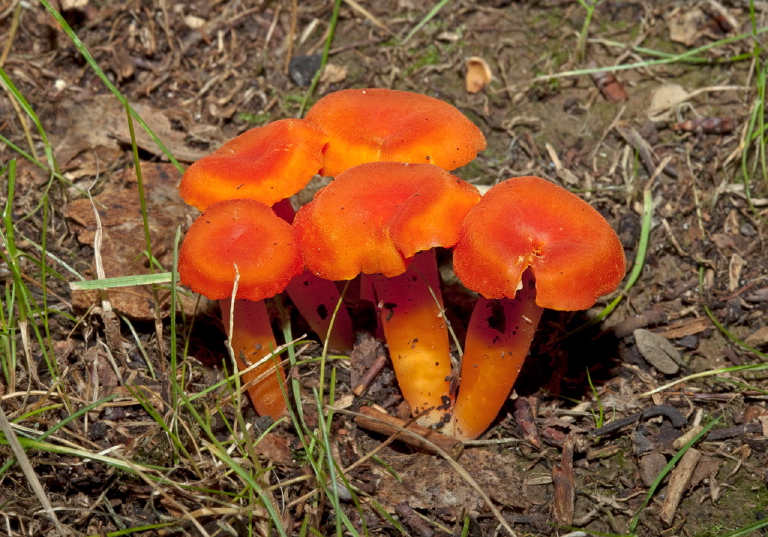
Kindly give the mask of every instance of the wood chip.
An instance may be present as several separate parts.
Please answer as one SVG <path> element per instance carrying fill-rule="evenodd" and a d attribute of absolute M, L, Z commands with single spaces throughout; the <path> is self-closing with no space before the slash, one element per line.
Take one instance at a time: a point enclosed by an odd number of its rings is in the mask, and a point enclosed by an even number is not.
<path fill-rule="evenodd" d="M 541 443 L 538 434 L 538 430 L 534 421 L 534 416 L 530 402 L 526 397 L 520 397 L 515 401 L 514 408 L 514 413 L 515 419 L 520 427 L 524 438 L 532 445 L 537 448 L 541 448 Z"/>
<path fill-rule="evenodd" d="M 407 502 L 403 501 L 398 504 L 395 509 L 397 514 L 405 523 L 416 536 L 423 537 L 432 537 L 436 534 L 429 526 L 427 522 L 418 516 Z"/>
<path fill-rule="evenodd" d="M 370 385 L 378 376 L 387 363 L 388 357 L 384 349 L 383 345 L 376 343 L 375 348 L 375 358 L 372 364 L 365 372 L 355 386 L 352 393 L 356 396 L 359 397 L 363 395 Z M 356 346 L 352 353 L 359 353 L 362 346 Z"/>
<path fill-rule="evenodd" d="M 597 449 L 596 450 L 588 451 L 586 456 L 587 460 L 593 460 L 611 457 L 617 453 L 621 450 L 620 446 L 614 444 Z"/>
<path fill-rule="evenodd" d="M 708 317 L 700 317 L 673 325 L 658 334 L 667 339 L 679 339 L 683 337 L 700 333 L 712 327 L 712 323 Z"/>
<path fill-rule="evenodd" d="M 573 435 L 569 434 L 564 444 L 562 455 L 561 464 L 553 466 L 552 471 L 552 476 L 554 487 L 553 512 L 557 523 L 566 526 L 572 526 L 574 515 L 575 487 L 573 469 L 573 448 L 574 442 Z"/>
<path fill-rule="evenodd" d="M 672 447 L 675 449 L 681 449 L 685 445 L 695 436 L 703 430 L 703 426 L 697 424 L 688 431 L 674 441 L 673 440 Z"/>
<path fill-rule="evenodd" d="M 660 513 L 660 517 L 663 523 L 668 527 L 672 525 L 679 504 L 697 465 L 701 457 L 701 453 L 694 448 L 690 448 L 682 457 L 673 471 L 667 489 L 667 494 L 662 505 Z"/>

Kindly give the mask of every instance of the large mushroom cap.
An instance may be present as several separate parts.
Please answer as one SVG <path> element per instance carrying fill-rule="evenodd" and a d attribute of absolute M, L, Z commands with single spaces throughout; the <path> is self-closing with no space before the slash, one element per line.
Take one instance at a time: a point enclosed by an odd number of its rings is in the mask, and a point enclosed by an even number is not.
<path fill-rule="evenodd" d="M 420 94 L 384 89 L 350 89 L 329 94 L 318 101 L 308 112 L 305 119 L 319 126 L 329 137 L 322 174 L 328 176 L 335 176 L 347 169 L 362 163 L 384 161 L 415 163 L 431 163 L 450 171 L 471 161 L 486 145 L 485 138 L 479 129 L 456 108 L 440 100 Z"/>
<path fill-rule="evenodd" d="M 599 212 L 581 198 L 550 182 L 537 177 L 518 177 L 496 184 L 469 213 L 462 226 L 460 239 L 454 250 L 454 270 L 465 286 L 489 298 L 514 298 L 524 270 L 530 266 L 536 280 L 536 303 L 543 308 L 574 311 L 590 308 L 599 297 L 615 290 L 625 275 L 626 265 L 623 249 L 617 235 Z"/>
<path fill-rule="evenodd" d="M 332 280 L 351 279 L 361 272 L 368 274 L 380 273 L 389 277 L 401 274 L 406 270 L 408 262 L 417 252 L 439 246 L 452 247 L 457 240 L 460 223 L 469 210 L 480 198 L 477 189 L 440 168 L 430 164 L 409 164 L 390 162 L 379 162 L 359 165 L 340 174 L 327 186 L 318 192 L 314 200 L 299 210 L 294 223 L 307 268 L 319 276 Z"/>
<path fill-rule="evenodd" d="M 229 199 L 253 199 L 271 205 L 300 191 L 322 167 L 323 159 L 322 151 L 328 137 L 314 124 L 298 119 L 286 119 L 273 122 L 261 127 L 251 129 L 231 140 L 214 152 L 192 164 L 183 175 L 179 189 L 182 198 L 189 204 L 203 210 L 214 203 Z"/>
<path fill-rule="evenodd" d="M 303 271 L 303 262 L 292 227 L 273 212 L 271 208 L 256 200 L 226 200 L 211 206 L 195 220 L 187 233 L 180 250 L 178 266 L 180 281 L 195 292 L 216 300 L 231 296 L 236 275 L 235 264 L 240 275 L 236 297 L 254 301 L 258 301 L 275 295 L 283 290 L 291 279 Z"/>

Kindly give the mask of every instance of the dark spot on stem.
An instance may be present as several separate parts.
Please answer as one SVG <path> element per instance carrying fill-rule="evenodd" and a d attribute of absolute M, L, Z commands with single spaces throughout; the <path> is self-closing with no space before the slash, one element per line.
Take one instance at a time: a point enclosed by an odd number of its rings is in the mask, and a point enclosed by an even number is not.
<path fill-rule="evenodd" d="M 503 306 L 497 301 L 493 301 L 490 303 L 491 309 L 491 313 L 487 320 L 488 327 L 502 334 L 506 332 L 506 317 Z"/>

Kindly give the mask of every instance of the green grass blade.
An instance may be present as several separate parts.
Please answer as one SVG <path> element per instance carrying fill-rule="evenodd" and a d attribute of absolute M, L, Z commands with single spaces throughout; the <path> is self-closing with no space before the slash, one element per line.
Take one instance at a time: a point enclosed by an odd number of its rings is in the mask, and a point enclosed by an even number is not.
<path fill-rule="evenodd" d="M 719 46 L 725 45 L 752 38 L 763 33 L 768 32 L 768 27 L 757 30 L 755 33 L 744 33 L 707 44 L 697 48 L 689 50 L 680 54 L 670 56 L 654 60 L 647 60 L 636 63 L 616 65 L 596 68 L 580 69 L 562 72 L 551 75 L 544 75 L 533 78 L 533 81 L 545 81 L 560 78 L 588 75 L 604 72 L 613 72 L 648 67 L 652 66 L 686 62 L 691 58 L 695 58 L 701 53 Z M 715 62 L 712 59 L 709 63 Z"/>
<path fill-rule="evenodd" d="M 303 117 L 309 102 L 318 84 L 324 68 L 327 63 L 331 45 L 333 41 L 338 20 L 342 0 L 335 0 L 330 22 L 328 36 L 324 45 L 320 67 L 314 77 L 302 100 L 298 114 L 299 118 Z"/>
<path fill-rule="evenodd" d="M 166 156 L 171 163 L 182 173 L 185 169 L 176 159 L 165 145 L 146 123 L 130 105 L 127 100 L 117 89 L 99 66 L 84 44 L 59 12 L 53 8 L 48 0 L 40 0 L 41 3 L 54 18 L 95 73 L 119 101 L 129 110 L 131 115 L 142 127 Z"/>
<path fill-rule="evenodd" d="M 447 5 L 450 0 L 440 0 L 417 24 L 402 40 L 399 44 L 404 45 L 425 25 L 436 16 L 441 9 L 446 5 Z"/>
<path fill-rule="evenodd" d="M 230 468 L 257 493 L 269 514 L 271 519 L 275 524 L 275 528 L 281 537 L 289 537 L 285 529 L 282 524 L 282 520 L 262 488 L 251 475 L 247 472 L 224 451 L 212 444 L 208 444 L 208 448 L 214 456 L 218 458 Z"/>

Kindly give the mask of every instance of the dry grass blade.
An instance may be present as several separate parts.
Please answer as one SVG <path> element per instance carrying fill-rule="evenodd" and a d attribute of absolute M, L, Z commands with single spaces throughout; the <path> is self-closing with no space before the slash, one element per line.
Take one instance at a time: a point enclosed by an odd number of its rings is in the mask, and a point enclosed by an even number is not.
<path fill-rule="evenodd" d="M 359 3 L 355 0 L 344 0 L 344 2 L 350 6 L 354 10 L 358 12 L 376 26 L 383 30 L 389 34 L 394 35 L 391 29 L 372 14 Z"/>
<path fill-rule="evenodd" d="M 45 512 L 52 521 L 61 536 L 66 537 L 73 534 L 68 529 L 64 527 L 59 520 L 27 456 L 25 451 L 19 442 L 14 432 L 2 406 L 0 404 L 0 427 L 17 460 L 17 461 L 29 483 L 39 500 Z"/>

